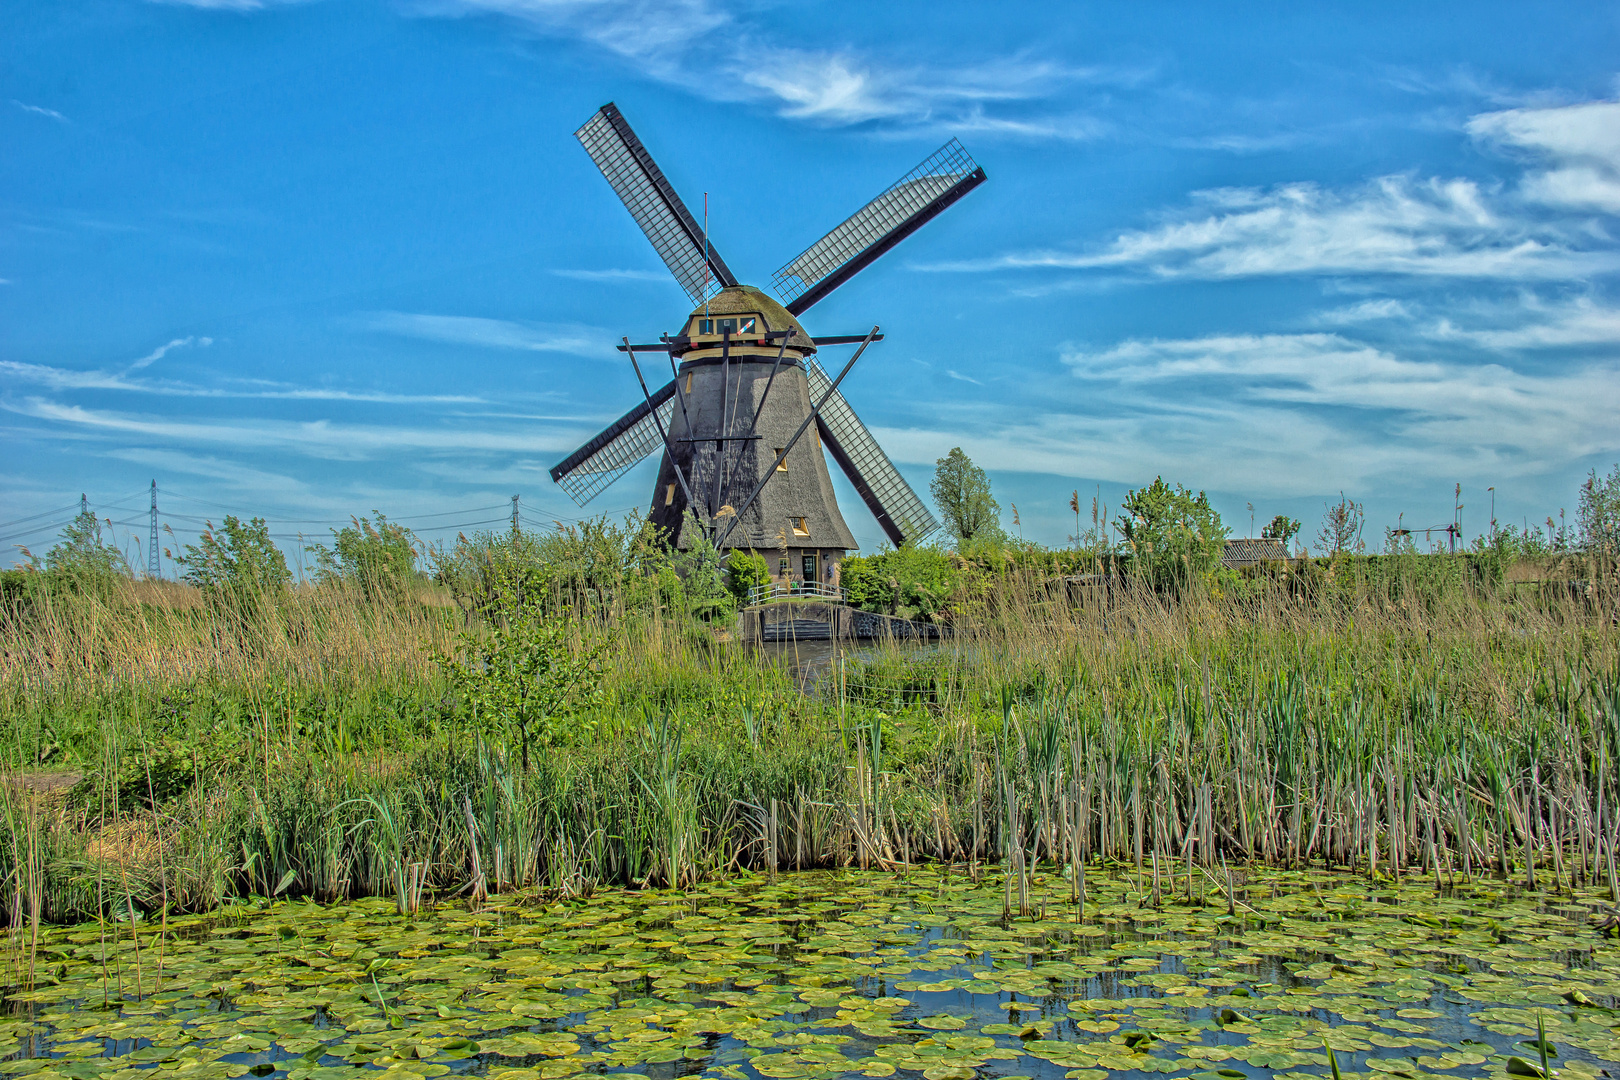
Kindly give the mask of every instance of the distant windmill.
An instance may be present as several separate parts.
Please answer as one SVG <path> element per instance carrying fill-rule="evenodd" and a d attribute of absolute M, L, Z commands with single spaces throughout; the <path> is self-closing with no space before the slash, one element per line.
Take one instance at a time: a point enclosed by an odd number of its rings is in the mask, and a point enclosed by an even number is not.
<path fill-rule="evenodd" d="M 654 450 L 664 450 L 650 516 L 678 546 L 686 547 L 686 510 L 692 509 L 717 546 L 781 551 L 776 577 L 817 581 L 856 543 L 841 516 L 821 448 L 831 453 L 893 544 L 923 539 L 939 525 L 836 388 L 854 359 L 832 380 L 814 359 L 819 346 L 877 341 L 877 334 L 812 339 L 795 318 L 987 178 L 954 138 L 772 276 L 772 285 L 785 304 L 750 286 L 740 284 L 616 107 L 609 102 L 575 133 L 695 306 L 678 333 L 655 344 L 619 346 L 635 362 L 645 399 L 553 468 L 550 475 L 582 506 Z M 648 389 L 636 353 L 667 353 L 672 379 L 656 391 Z"/>

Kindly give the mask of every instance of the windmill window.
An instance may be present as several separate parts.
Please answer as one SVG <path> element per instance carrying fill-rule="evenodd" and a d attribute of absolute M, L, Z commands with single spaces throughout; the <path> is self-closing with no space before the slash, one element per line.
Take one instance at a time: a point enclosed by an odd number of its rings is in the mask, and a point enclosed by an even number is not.
<path fill-rule="evenodd" d="M 666 486 L 664 505 L 669 506 L 673 504 L 676 485 L 672 483 Z"/>
<path fill-rule="evenodd" d="M 793 532 L 796 537 L 807 537 L 809 533 L 806 517 L 791 517 L 791 521 Z"/>
<path fill-rule="evenodd" d="M 783 457 L 783 448 L 775 448 L 775 455 L 782 460 L 779 460 L 776 466 L 776 471 L 786 473 L 788 470 L 785 457 Z"/>
<path fill-rule="evenodd" d="M 702 319 L 698 321 L 698 333 L 703 334 L 709 334 L 714 333 L 714 320 L 710 319 Z"/>
<path fill-rule="evenodd" d="M 779 576 L 785 578 L 789 575 L 789 561 L 786 557 L 779 560 Z"/>
<path fill-rule="evenodd" d="M 728 333 L 735 334 L 737 331 L 737 321 L 735 318 L 718 320 L 718 332 L 723 334 Z"/>
<path fill-rule="evenodd" d="M 757 333 L 757 319 L 750 317 L 739 319 L 738 332 L 742 334 L 752 334 Z"/>

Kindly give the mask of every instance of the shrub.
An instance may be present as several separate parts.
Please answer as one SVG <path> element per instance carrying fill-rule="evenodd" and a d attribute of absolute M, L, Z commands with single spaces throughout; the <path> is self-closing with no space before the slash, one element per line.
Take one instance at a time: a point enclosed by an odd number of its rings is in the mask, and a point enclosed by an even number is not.
<path fill-rule="evenodd" d="M 334 531 L 332 548 L 315 544 L 305 549 L 317 557 L 316 578 L 323 583 L 342 582 L 357 586 L 368 599 L 397 599 L 403 595 L 414 572 L 418 543 L 411 530 L 387 520 L 384 514 L 376 512 L 375 521 L 353 517 L 353 526 Z"/>
<path fill-rule="evenodd" d="M 846 558 L 842 563 L 841 582 L 847 603 L 864 610 L 894 615 L 902 618 L 934 621 L 942 616 L 961 583 L 962 572 L 949 554 L 936 548 L 907 546 L 870 556 Z"/>
<path fill-rule="evenodd" d="M 734 549 L 730 552 L 727 562 L 729 588 L 740 604 L 747 604 L 754 589 L 768 585 L 772 579 L 766 558 L 754 550 Z"/>
<path fill-rule="evenodd" d="M 275 594 L 290 584 L 292 577 L 283 555 L 272 542 L 264 519 L 256 517 L 245 524 L 233 515 L 226 515 L 217 530 L 210 521 L 196 545 L 188 545 L 175 561 L 187 569 L 183 579 L 208 593 L 242 598 Z"/>

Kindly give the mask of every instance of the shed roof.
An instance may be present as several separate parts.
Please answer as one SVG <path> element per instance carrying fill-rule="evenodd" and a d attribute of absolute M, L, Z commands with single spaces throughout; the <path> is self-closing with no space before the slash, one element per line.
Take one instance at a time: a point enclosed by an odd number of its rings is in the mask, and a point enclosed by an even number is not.
<path fill-rule="evenodd" d="M 1222 565 L 1231 568 L 1254 565 L 1269 561 L 1283 561 L 1288 559 L 1289 555 L 1286 547 L 1281 540 L 1273 538 L 1242 538 L 1240 539 L 1227 539 L 1221 560 Z"/>

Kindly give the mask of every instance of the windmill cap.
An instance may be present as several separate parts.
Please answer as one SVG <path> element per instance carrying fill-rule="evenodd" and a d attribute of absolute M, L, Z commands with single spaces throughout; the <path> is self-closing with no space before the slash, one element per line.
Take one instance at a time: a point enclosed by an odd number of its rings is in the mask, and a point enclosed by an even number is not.
<path fill-rule="evenodd" d="M 764 322 L 768 332 L 775 332 L 790 329 L 794 332 L 788 343 L 791 347 L 814 351 L 815 343 L 792 314 L 777 301 L 755 286 L 737 285 L 724 288 L 706 303 L 695 306 L 689 318 L 720 317 L 743 314 L 758 314 Z"/>

